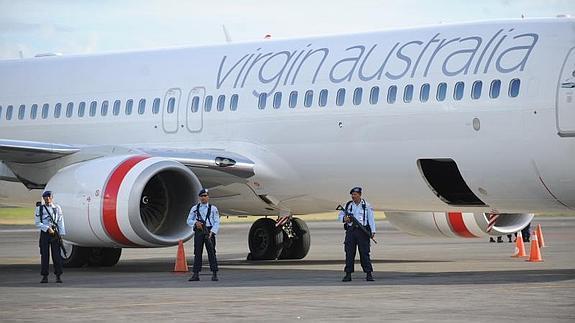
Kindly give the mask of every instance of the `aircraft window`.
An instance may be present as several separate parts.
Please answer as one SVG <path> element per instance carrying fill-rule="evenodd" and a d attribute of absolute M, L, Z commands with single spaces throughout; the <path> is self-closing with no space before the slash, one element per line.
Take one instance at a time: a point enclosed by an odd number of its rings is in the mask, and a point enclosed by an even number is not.
<path fill-rule="evenodd" d="M 463 98 L 464 92 L 464 83 L 460 81 L 455 84 L 453 96 L 455 100 L 460 100 Z"/>
<path fill-rule="evenodd" d="M 277 92 L 274 94 L 273 103 L 273 108 L 277 109 L 280 108 L 281 104 L 282 94 L 282 92 Z"/>
<path fill-rule="evenodd" d="M 155 98 L 152 105 L 152 113 L 154 114 L 158 114 L 160 110 L 160 98 Z"/>
<path fill-rule="evenodd" d="M 48 117 L 49 111 L 49 104 L 43 104 L 42 111 L 42 119 L 46 119 Z"/>
<path fill-rule="evenodd" d="M 309 108 L 310 107 L 311 107 L 313 100 L 313 90 L 307 90 L 304 96 L 304 106 Z"/>
<path fill-rule="evenodd" d="M 423 102 L 427 102 L 429 98 L 430 90 L 430 85 L 427 83 L 426 83 L 422 85 L 420 91 L 420 101 Z"/>
<path fill-rule="evenodd" d="M 78 117 L 84 117 L 86 103 L 84 102 L 80 102 L 79 106 L 78 107 Z"/>
<path fill-rule="evenodd" d="M 204 109 L 206 112 L 210 112 L 212 107 L 213 97 L 210 95 L 209 95 L 205 97 L 204 105 Z"/>
<path fill-rule="evenodd" d="M 146 99 L 142 98 L 143 99 L 140 99 L 138 106 L 138 114 L 142 115 L 143 114 L 145 113 L 146 103 Z"/>
<path fill-rule="evenodd" d="M 409 84 L 408 86 L 407 84 L 404 90 L 404 95 L 403 99 L 405 103 L 410 103 L 413 97 L 414 88 L 413 85 Z"/>
<path fill-rule="evenodd" d="M 20 105 L 18 113 L 18 118 L 19 120 L 23 120 L 25 115 L 25 105 Z"/>
<path fill-rule="evenodd" d="M 168 100 L 167 109 L 167 113 L 171 114 L 172 113 L 175 111 L 175 99 L 174 97 L 170 97 Z M 212 98 L 210 95 L 210 107 L 209 107 L 211 110 L 211 106 Z M 207 97 L 206 100 L 207 102 Z"/>
<path fill-rule="evenodd" d="M 472 86 L 472 91 L 471 95 L 472 99 L 479 99 L 481 95 L 482 87 L 482 81 L 475 81 Z"/>
<path fill-rule="evenodd" d="M 379 95 L 379 87 L 375 86 L 371 88 L 370 95 L 370 104 L 374 105 L 378 103 Z"/>
<path fill-rule="evenodd" d="M 397 86 L 393 85 L 395 86 L 390 86 L 388 90 L 387 98 L 387 102 L 390 104 L 391 104 L 395 103 L 397 94 Z"/>
<path fill-rule="evenodd" d="M 13 107 L 14 106 L 11 105 L 7 106 L 6 111 L 6 120 L 11 120 L 12 118 Z"/>
<path fill-rule="evenodd" d="M 105 100 L 104 100 L 101 105 L 101 116 L 106 116 L 107 114 L 109 103 L 109 101 Z"/>
<path fill-rule="evenodd" d="M 319 100 L 318 105 L 321 107 L 325 107 L 327 104 L 328 94 L 328 90 L 326 89 L 322 89 L 319 94 Z"/>
<path fill-rule="evenodd" d="M 60 118 L 61 114 L 61 107 L 62 107 L 61 103 L 57 103 L 55 106 L 54 111 L 54 118 Z"/>
<path fill-rule="evenodd" d="M 73 102 L 69 102 L 67 105 L 66 112 L 66 117 L 68 118 L 72 117 L 73 113 L 73 106 L 74 106 Z"/>
<path fill-rule="evenodd" d="M 295 108 L 297 103 L 298 93 L 297 91 L 292 91 L 289 96 L 289 107 L 291 108 Z"/>
<path fill-rule="evenodd" d="M 265 110 L 267 99 L 267 93 L 263 92 L 259 94 L 258 103 L 258 108 L 263 110 L 264 108 Z"/>
<path fill-rule="evenodd" d="M 442 82 L 438 84 L 436 97 L 437 101 L 443 101 L 446 99 L 447 89 L 447 84 Z"/>
<path fill-rule="evenodd" d="M 133 106 L 133 99 L 130 99 L 126 101 L 125 112 L 126 115 L 131 115 Z"/>
<path fill-rule="evenodd" d="M 360 87 L 359 87 L 354 90 L 353 99 L 353 104 L 356 105 L 360 105 L 362 100 L 363 89 Z"/>
<path fill-rule="evenodd" d="M 194 113 L 198 111 L 199 109 L 199 102 L 200 98 L 198 96 L 194 96 L 192 100 L 191 107 L 191 111 Z"/>
<path fill-rule="evenodd" d="M 509 90 L 509 96 L 512 97 L 517 97 L 519 93 L 520 87 L 520 80 L 518 79 L 512 79 L 510 83 Z"/>
<path fill-rule="evenodd" d="M 223 111 L 225 107 L 225 95 L 221 95 L 218 97 L 217 104 L 217 111 Z"/>
<path fill-rule="evenodd" d="M 230 110 L 232 111 L 236 111 L 238 107 L 238 102 L 239 96 L 236 94 L 235 94 L 231 96 L 230 101 Z"/>
<path fill-rule="evenodd" d="M 490 98 L 494 99 L 498 97 L 500 93 L 501 83 L 501 81 L 499 80 L 494 80 L 491 82 L 490 91 Z"/>
<path fill-rule="evenodd" d="M 35 119 L 37 118 L 38 105 L 37 104 L 33 104 L 31 108 L 30 114 L 30 118 L 34 120 Z M 1 106 L 0 108 L 0 114 L 1 112 Z"/>
<path fill-rule="evenodd" d="M 121 102 L 120 100 L 115 100 L 113 106 L 112 114 L 115 116 L 119 115 L 120 112 Z"/>
<path fill-rule="evenodd" d="M 346 92 L 345 88 L 341 88 L 337 91 L 336 96 L 336 105 L 339 106 L 343 106 L 345 101 L 345 96 Z"/>
<path fill-rule="evenodd" d="M 94 117 L 96 115 L 97 103 L 96 101 L 92 101 L 90 104 L 89 116 L 92 117 Z M 127 110 L 127 107 L 126 108 Z"/>

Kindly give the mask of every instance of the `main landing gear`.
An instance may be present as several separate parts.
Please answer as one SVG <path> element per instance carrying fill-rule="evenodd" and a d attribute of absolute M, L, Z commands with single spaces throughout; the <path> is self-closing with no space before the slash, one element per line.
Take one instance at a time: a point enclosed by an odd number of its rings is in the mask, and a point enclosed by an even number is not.
<path fill-rule="evenodd" d="M 286 259 L 303 259 L 307 254 L 310 247 L 310 235 L 309 230 L 305 222 L 301 219 L 292 217 L 287 220 L 277 222 L 268 218 L 259 219 L 252 224 L 249 233 L 248 241 L 250 252 L 248 256 L 248 260 L 263 260 Z"/>
<path fill-rule="evenodd" d="M 87 247 L 82 247 L 70 244 L 65 242 L 64 246 L 67 252 L 67 258 L 62 252 L 61 254 L 63 262 L 63 266 L 67 268 L 77 268 L 85 265 L 97 267 L 107 267 L 114 266 L 120 259 L 122 249 L 120 248 Z"/>

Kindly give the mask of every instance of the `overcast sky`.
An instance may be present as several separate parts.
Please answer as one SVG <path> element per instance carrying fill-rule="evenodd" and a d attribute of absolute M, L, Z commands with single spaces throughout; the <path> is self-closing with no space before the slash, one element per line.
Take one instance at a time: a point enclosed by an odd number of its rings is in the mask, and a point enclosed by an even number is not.
<path fill-rule="evenodd" d="M 22 51 L 24 58 L 47 52 L 81 53 L 220 43 L 225 42 L 225 36 L 221 25 L 225 25 L 233 42 L 261 39 L 268 33 L 274 38 L 288 38 L 312 35 L 369 31 L 409 26 L 477 20 L 528 17 L 553 17 L 559 14 L 567 14 L 575 18 L 575 0 L 482 0 L 478 1 L 456 0 L 295 0 L 282 1 L 270 0 L 265 1 L 219 0 L 203 1 L 158 0 L 0 0 L 0 58 L 17 58 Z"/>

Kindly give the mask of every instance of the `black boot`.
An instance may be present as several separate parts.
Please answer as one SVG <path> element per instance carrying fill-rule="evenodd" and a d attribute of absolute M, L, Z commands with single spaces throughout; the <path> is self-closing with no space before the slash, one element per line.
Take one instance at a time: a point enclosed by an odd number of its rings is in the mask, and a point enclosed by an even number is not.
<path fill-rule="evenodd" d="M 197 281 L 201 280 L 199 278 L 199 273 L 195 272 L 194 272 L 192 276 L 187 280 L 190 281 Z"/>
<path fill-rule="evenodd" d="M 497 243 L 502 243 L 503 241 L 502 237 L 500 235 L 497 239 Z"/>
<path fill-rule="evenodd" d="M 60 275 L 56 275 L 56 283 L 63 283 L 63 281 L 61 279 Z"/>
<path fill-rule="evenodd" d="M 217 273 L 215 270 L 212 275 L 212 276 L 211 280 L 214 281 L 219 281 L 217 274 Z"/>
<path fill-rule="evenodd" d="M 496 242 L 493 237 L 490 237 L 490 238 L 489 242 L 494 243 Z"/>
<path fill-rule="evenodd" d="M 342 282 L 348 282 L 352 280 L 351 273 L 346 273 L 346 274 L 342 280 Z"/>
<path fill-rule="evenodd" d="M 48 276 L 46 275 L 44 275 L 40 283 L 48 283 Z"/>
<path fill-rule="evenodd" d="M 371 272 L 367 272 L 366 275 L 366 281 L 374 281 L 374 279 Z"/>

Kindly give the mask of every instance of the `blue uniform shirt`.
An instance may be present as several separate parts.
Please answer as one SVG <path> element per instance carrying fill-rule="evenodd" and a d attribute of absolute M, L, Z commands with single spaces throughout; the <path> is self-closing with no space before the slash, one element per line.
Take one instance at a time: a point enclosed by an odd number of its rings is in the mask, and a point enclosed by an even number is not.
<path fill-rule="evenodd" d="M 356 204 L 352 201 L 349 205 L 347 211 L 353 214 L 353 215 L 361 224 L 365 225 L 369 224 L 372 233 L 376 233 L 376 229 L 373 210 L 371 206 L 366 202 L 362 199 L 360 203 Z M 345 214 L 343 211 L 340 211 L 338 218 L 338 222 L 342 222 Z M 361 203 L 365 203 L 365 217 L 368 219 L 364 219 L 364 211 Z"/>
<path fill-rule="evenodd" d="M 209 203 L 203 204 L 200 203 L 199 207 L 199 211 L 201 218 L 206 224 L 206 226 L 211 226 L 211 231 L 213 234 L 217 234 L 219 229 L 220 219 L 219 212 L 217 208 L 213 205 L 211 205 L 210 218 L 206 219 L 207 212 Z M 194 205 L 191 209 L 188 216 L 187 220 L 187 224 L 192 227 L 194 227 L 195 223 L 198 219 L 196 217 L 196 209 L 199 205 Z"/>
<path fill-rule="evenodd" d="M 51 218 L 52 217 L 57 225 L 61 236 L 66 234 L 63 217 L 62 210 L 60 206 L 53 203 L 44 207 L 44 205 L 35 208 L 35 223 L 36 227 L 42 231 L 47 232 L 48 228 L 52 225 Z M 43 209 L 42 210 L 42 219 L 40 219 L 39 212 L 39 208 Z"/>

